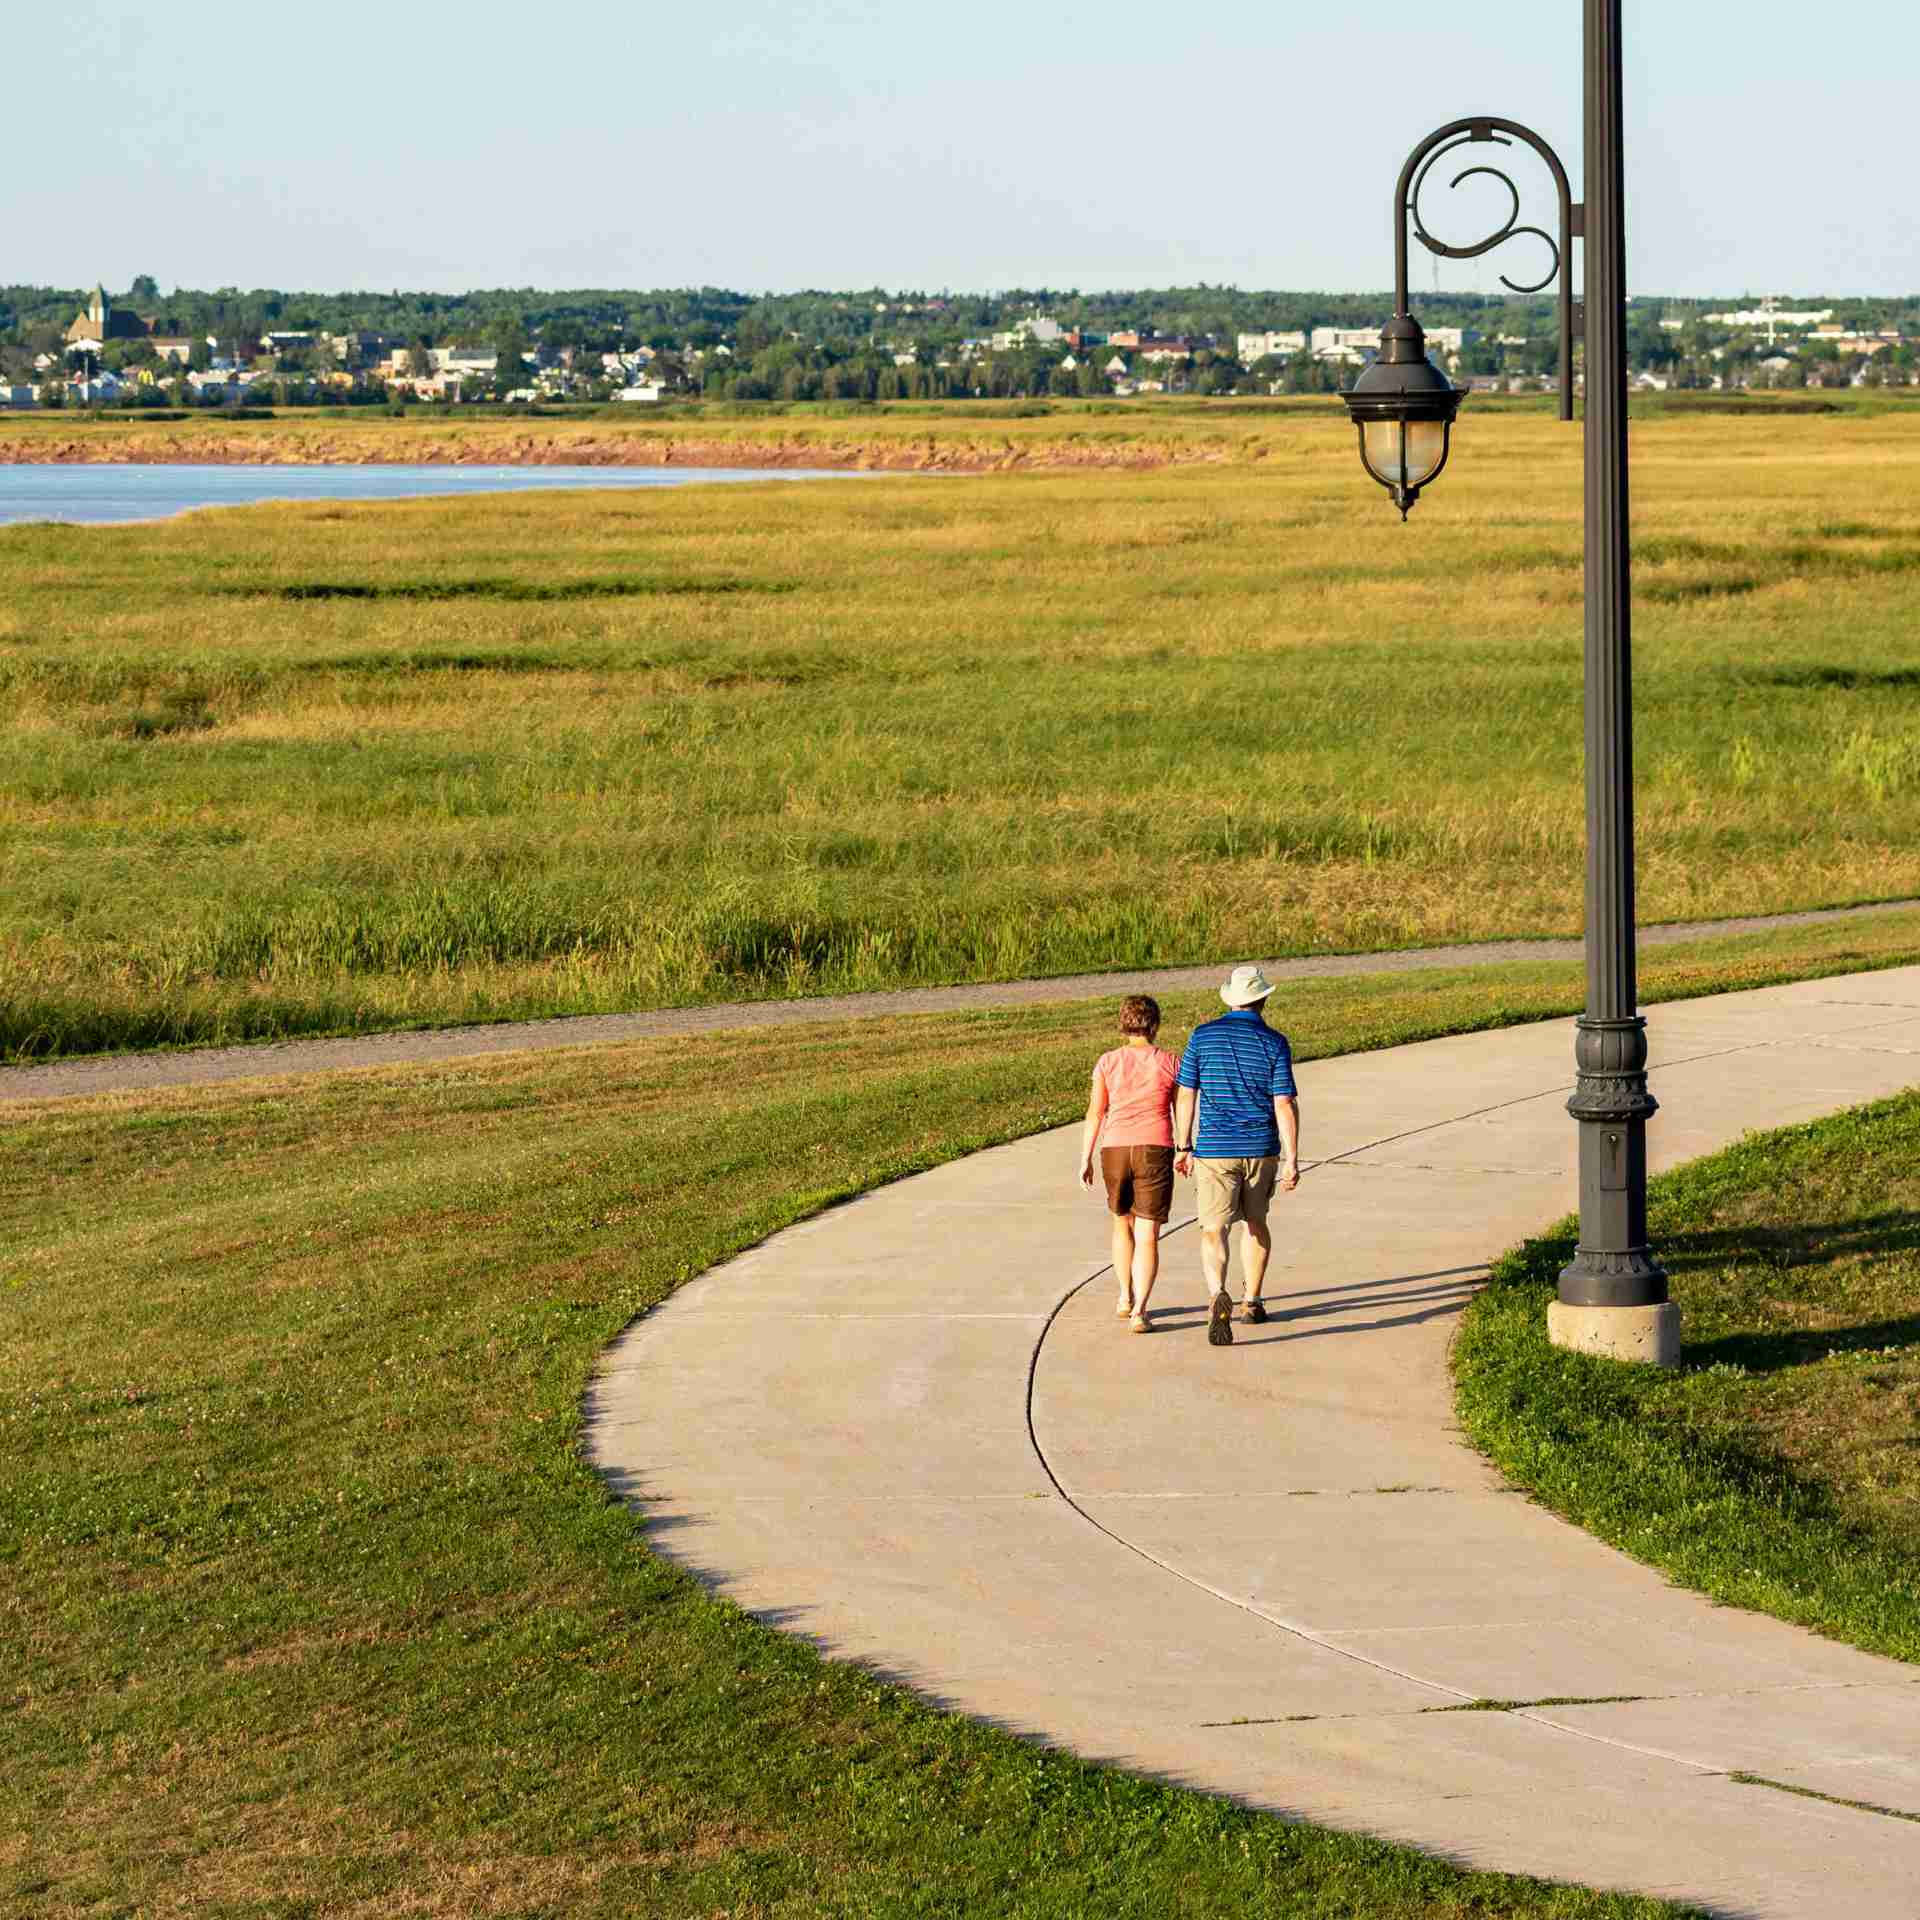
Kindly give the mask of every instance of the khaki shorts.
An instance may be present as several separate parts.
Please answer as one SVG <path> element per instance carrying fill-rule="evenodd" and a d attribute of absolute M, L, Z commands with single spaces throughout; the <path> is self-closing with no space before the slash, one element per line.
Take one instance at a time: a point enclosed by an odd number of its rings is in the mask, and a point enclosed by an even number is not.
<path fill-rule="evenodd" d="M 1278 1156 L 1194 1160 L 1198 1219 L 1203 1228 L 1228 1228 L 1236 1219 L 1264 1228 L 1277 1179 Z"/>
<path fill-rule="evenodd" d="M 1127 1215 L 1164 1224 L 1170 1216 L 1174 1182 L 1173 1153 L 1171 1146 L 1134 1145 L 1106 1148 L 1101 1151 L 1101 1166 L 1110 1211 L 1117 1216 Z"/>

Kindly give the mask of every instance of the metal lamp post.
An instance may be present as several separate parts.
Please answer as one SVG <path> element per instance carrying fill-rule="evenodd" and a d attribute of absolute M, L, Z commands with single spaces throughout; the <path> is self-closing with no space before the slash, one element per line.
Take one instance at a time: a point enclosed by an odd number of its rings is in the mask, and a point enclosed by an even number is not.
<path fill-rule="evenodd" d="M 1657 1105 L 1647 1086 L 1645 1024 L 1637 1012 L 1633 855 L 1621 0 L 1585 0 L 1585 201 L 1574 203 L 1564 167 L 1546 142 L 1519 123 L 1488 116 L 1452 122 L 1416 147 L 1402 171 L 1395 199 L 1396 314 L 1383 332 L 1381 354 L 1344 397 L 1360 433 L 1362 462 L 1405 515 L 1445 464 L 1461 394 L 1427 358 L 1423 332 L 1408 310 L 1407 225 L 1430 251 L 1452 258 L 1474 258 L 1524 234 L 1540 239 L 1555 256 L 1548 276 L 1531 286 L 1501 279 L 1515 293 L 1537 292 L 1559 279 L 1561 419 L 1572 420 L 1572 241 L 1582 240 L 1585 284 L 1585 515 L 1586 1011 L 1576 1025 L 1576 1088 L 1567 1105 L 1579 1128 L 1580 1234 L 1575 1258 L 1561 1273 L 1548 1327 L 1555 1345 L 1621 1358 L 1674 1366 L 1679 1356 L 1679 1314 L 1647 1240 L 1645 1126 Z M 1468 166 L 1451 184 L 1482 174 L 1503 181 L 1513 198 L 1507 221 L 1471 247 L 1446 244 L 1430 234 L 1419 211 L 1419 191 L 1442 156 L 1464 146 L 1531 145 L 1553 174 L 1559 201 L 1558 236 L 1519 223 L 1520 195 L 1509 176 L 1490 164 Z"/>

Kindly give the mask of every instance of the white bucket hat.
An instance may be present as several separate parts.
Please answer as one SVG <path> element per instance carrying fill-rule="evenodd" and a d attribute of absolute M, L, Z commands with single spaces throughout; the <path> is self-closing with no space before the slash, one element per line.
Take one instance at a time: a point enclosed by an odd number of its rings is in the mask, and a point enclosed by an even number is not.
<path fill-rule="evenodd" d="M 1236 967 L 1228 980 L 1219 990 L 1220 998 L 1228 1007 L 1238 1009 L 1254 1004 L 1268 997 L 1274 990 L 1258 965 L 1248 964 Z"/>

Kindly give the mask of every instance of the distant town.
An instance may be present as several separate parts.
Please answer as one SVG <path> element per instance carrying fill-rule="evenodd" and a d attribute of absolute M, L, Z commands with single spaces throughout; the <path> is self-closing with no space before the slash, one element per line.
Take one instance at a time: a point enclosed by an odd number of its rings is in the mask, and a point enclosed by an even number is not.
<path fill-rule="evenodd" d="M 10 409 L 469 404 L 854 401 L 1157 394 L 1254 395 L 1336 391 L 1373 355 L 1389 303 L 1374 296 L 1262 295 L 1211 287 L 1121 295 L 740 295 L 712 289 L 643 294 L 316 295 L 181 291 L 164 299 L 150 276 L 123 293 L 0 288 L 0 405 Z M 1894 300 L 1795 305 L 1770 297 L 1733 305 L 1643 299 L 1631 310 L 1630 355 L 1634 385 L 1653 391 L 1910 386 L 1919 378 L 1920 302 Z M 1545 301 L 1440 295 L 1418 301 L 1431 351 L 1461 384 L 1483 391 L 1539 394 L 1558 386 L 1554 315 Z"/>

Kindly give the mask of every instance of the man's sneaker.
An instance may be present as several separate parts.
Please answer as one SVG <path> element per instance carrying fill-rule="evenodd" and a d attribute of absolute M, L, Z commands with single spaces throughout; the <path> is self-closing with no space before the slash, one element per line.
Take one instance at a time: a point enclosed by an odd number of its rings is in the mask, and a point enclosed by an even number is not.
<path fill-rule="evenodd" d="M 1210 1345 L 1225 1346 L 1233 1344 L 1234 1337 L 1231 1322 L 1231 1301 L 1229 1296 L 1223 1291 L 1212 1295 L 1208 1324 L 1208 1338 Z"/>
<path fill-rule="evenodd" d="M 1241 1318 L 1248 1324 L 1261 1325 L 1267 1323 L 1269 1316 L 1262 1300 L 1257 1297 L 1244 1302 Z"/>

